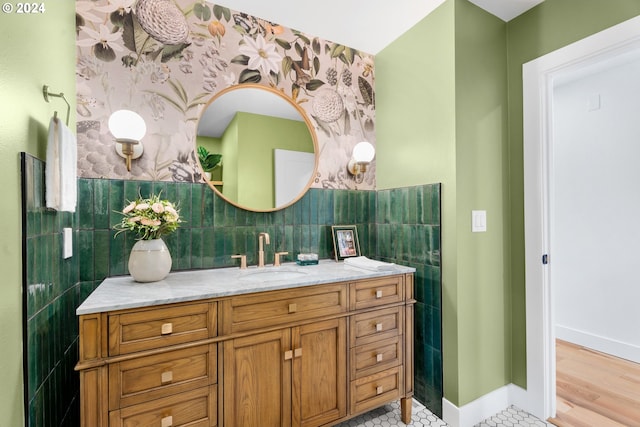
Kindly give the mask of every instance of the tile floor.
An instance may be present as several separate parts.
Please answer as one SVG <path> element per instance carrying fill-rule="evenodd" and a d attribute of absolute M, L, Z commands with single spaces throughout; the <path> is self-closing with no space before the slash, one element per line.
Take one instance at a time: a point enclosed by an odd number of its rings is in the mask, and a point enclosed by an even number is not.
<path fill-rule="evenodd" d="M 399 403 L 395 402 L 369 412 L 349 421 L 339 424 L 335 427 L 385 427 L 406 426 L 400 419 Z M 473 427 L 548 427 L 553 425 L 540 420 L 517 407 L 512 406 L 484 421 Z M 446 423 L 433 414 L 421 404 L 414 400 L 412 410 L 412 422 L 407 426 L 422 427 L 447 427 Z"/>

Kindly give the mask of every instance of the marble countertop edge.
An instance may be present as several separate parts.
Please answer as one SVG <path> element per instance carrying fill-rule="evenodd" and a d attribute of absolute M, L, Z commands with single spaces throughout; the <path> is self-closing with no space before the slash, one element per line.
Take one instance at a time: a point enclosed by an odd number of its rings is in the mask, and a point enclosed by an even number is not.
<path fill-rule="evenodd" d="M 137 283 L 129 276 L 110 277 L 103 281 L 76 310 L 76 315 L 83 315 L 118 310 L 147 307 L 165 304 L 203 300 L 252 293 L 296 288 L 300 287 L 403 274 L 415 272 L 415 268 L 393 264 L 394 270 L 367 270 L 331 260 L 321 260 L 318 265 L 300 266 L 295 263 L 285 263 L 280 267 L 269 266 L 259 269 L 253 266 L 243 271 L 236 267 L 182 271 L 170 273 L 163 281 L 148 283 Z"/>

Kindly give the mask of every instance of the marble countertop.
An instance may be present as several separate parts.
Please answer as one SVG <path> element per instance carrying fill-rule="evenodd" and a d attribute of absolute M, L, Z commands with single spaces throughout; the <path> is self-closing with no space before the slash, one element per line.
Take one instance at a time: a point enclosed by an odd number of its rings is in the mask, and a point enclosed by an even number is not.
<path fill-rule="evenodd" d="M 150 283 L 137 283 L 129 276 L 114 277 L 105 279 L 76 310 L 77 315 L 96 313 L 114 310 L 151 306 L 163 304 L 207 299 L 272 290 L 285 289 L 344 281 L 381 277 L 415 272 L 414 268 L 393 264 L 393 269 L 373 270 L 355 267 L 331 260 L 321 260 L 318 265 L 300 266 L 295 263 L 285 263 L 278 267 L 269 266 L 262 268 L 252 267 L 242 270 L 237 267 L 177 272 L 171 273 L 162 281 Z"/>

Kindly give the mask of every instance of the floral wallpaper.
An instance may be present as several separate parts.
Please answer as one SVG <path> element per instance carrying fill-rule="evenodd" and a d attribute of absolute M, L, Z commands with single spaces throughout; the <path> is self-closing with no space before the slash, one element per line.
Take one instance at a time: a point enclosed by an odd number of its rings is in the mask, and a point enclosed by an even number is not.
<path fill-rule="evenodd" d="M 199 117 L 205 105 L 217 92 L 230 86 L 252 83 L 280 89 L 305 111 L 314 125 L 319 145 L 319 168 L 313 187 L 355 189 L 357 184 L 345 169 L 353 147 L 364 139 L 375 145 L 375 108 L 374 61 L 372 55 L 222 6 L 198 0 L 78 0 L 76 4 L 77 52 L 78 173 L 80 177 L 195 182 L 202 181 L 195 154 L 195 134 Z M 146 120 L 147 132 L 143 139 L 144 155 L 132 163 L 131 172 L 127 171 L 124 160 L 114 151 L 115 142 L 106 125 L 110 114 L 119 109 L 129 109 L 137 112 Z M 375 160 L 363 183 L 357 189 L 375 189 Z"/>

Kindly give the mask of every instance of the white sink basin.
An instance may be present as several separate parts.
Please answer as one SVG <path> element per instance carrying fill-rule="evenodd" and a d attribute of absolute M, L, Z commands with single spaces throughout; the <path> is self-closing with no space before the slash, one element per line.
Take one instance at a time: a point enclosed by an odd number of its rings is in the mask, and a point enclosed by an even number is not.
<path fill-rule="evenodd" d="M 263 282 L 286 280 L 294 279 L 306 276 L 307 272 L 297 270 L 281 269 L 271 268 L 273 269 L 267 269 L 249 272 L 241 276 L 239 279 L 244 281 Z"/>

